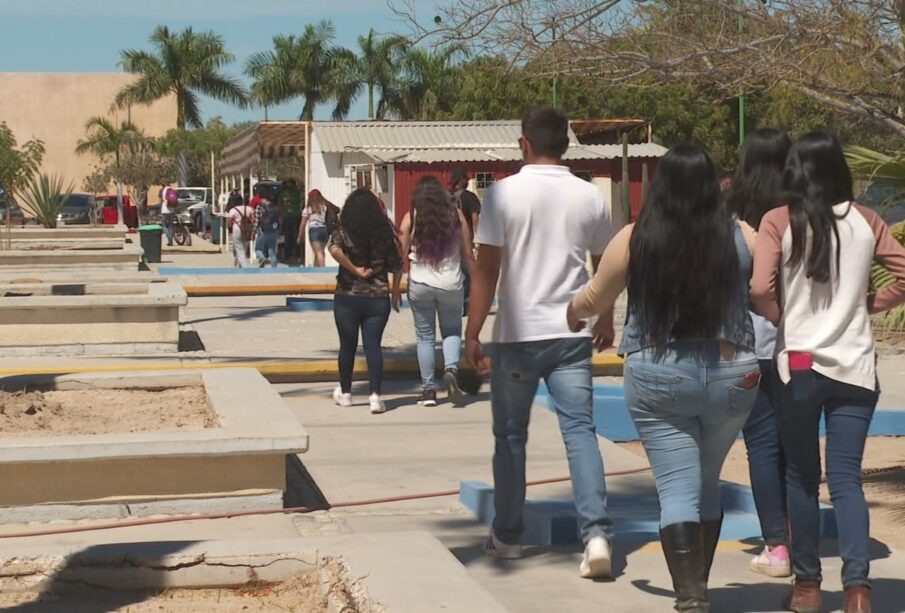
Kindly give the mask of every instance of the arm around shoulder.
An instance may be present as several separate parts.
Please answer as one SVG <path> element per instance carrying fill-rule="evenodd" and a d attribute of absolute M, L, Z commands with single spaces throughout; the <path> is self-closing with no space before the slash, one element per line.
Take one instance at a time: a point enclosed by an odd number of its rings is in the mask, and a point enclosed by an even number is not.
<path fill-rule="evenodd" d="M 572 314 L 580 320 L 596 314 L 604 313 L 612 308 L 620 294 L 625 289 L 628 275 L 629 263 L 629 248 L 634 225 L 630 224 L 617 233 L 605 250 L 593 279 L 576 295 L 571 304 Z"/>
<path fill-rule="evenodd" d="M 763 217 L 756 237 L 753 261 L 753 272 L 750 284 L 751 309 L 775 325 L 779 324 L 782 314 L 779 286 L 780 270 L 782 259 L 782 240 L 789 223 L 788 209 L 784 207 L 772 211 Z"/>

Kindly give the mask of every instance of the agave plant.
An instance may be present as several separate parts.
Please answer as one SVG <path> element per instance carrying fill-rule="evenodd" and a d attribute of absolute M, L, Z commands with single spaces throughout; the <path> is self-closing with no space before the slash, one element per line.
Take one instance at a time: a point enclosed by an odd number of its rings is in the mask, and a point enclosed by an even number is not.
<path fill-rule="evenodd" d="M 19 193 L 25 206 L 45 228 L 55 228 L 58 216 L 73 190 L 73 184 L 66 185 L 62 177 L 58 175 L 48 175 L 43 173 L 32 178 Z"/>
<path fill-rule="evenodd" d="M 905 191 L 905 158 L 901 155 L 891 155 L 858 146 L 849 146 L 845 151 L 847 162 L 855 178 L 879 183 L 889 188 L 890 195 L 879 205 L 884 206 L 889 204 L 894 200 L 901 199 Z"/>

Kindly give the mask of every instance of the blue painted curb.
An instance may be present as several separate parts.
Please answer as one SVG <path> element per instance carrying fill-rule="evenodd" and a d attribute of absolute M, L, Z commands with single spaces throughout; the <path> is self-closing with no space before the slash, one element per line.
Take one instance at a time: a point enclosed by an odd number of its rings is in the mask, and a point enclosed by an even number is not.
<path fill-rule="evenodd" d="M 287 307 L 296 312 L 317 312 L 332 311 L 334 302 L 332 297 L 327 298 L 305 297 L 287 297 L 286 302 Z M 403 298 L 401 308 L 406 309 L 410 308 L 409 302 L 407 298 Z"/>
<path fill-rule="evenodd" d="M 158 273 L 163 276 L 202 276 L 225 275 L 258 275 L 304 273 L 330 273 L 335 274 L 339 271 L 337 267 L 297 267 L 281 266 L 277 268 L 268 267 L 264 268 L 197 268 L 163 267 L 158 268 Z"/>
<path fill-rule="evenodd" d="M 580 545 L 579 522 L 573 500 L 527 500 L 524 509 L 524 531 L 521 543 L 527 545 Z M 655 493 L 629 496 L 612 492 L 608 498 L 608 511 L 613 521 L 613 535 L 616 542 L 656 542 L 659 538 L 659 503 Z M 722 482 L 721 493 L 725 516 L 721 537 L 722 541 L 760 540 L 762 536 L 750 489 L 737 484 Z M 493 488 L 480 481 L 463 481 L 460 485 L 459 502 L 473 513 L 482 524 L 490 528 L 494 519 Z M 835 538 L 837 534 L 835 514 L 831 506 L 821 505 L 821 529 L 823 538 Z"/>

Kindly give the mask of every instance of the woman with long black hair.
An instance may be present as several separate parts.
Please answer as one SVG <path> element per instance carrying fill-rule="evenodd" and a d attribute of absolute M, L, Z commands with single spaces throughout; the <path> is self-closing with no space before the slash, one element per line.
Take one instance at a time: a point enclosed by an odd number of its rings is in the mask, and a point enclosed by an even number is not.
<path fill-rule="evenodd" d="M 330 253 L 339 264 L 334 301 L 334 315 L 340 341 L 339 364 L 340 384 L 334 391 L 334 400 L 338 406 L 352 406 L 351 390 L 354 364 L 360 332 L 368 366 L 370 392 L 369 402 L 371 413 L 385 413 L 385 406 L 381 396 L 383 371 L 382 337 L 392 308 L 398 311 L 400 302 L 400 286 L 402 262 L 392 225 L 382 212 L 377 198 L 369 189 L 361 188 L 354 191 L 347 199 L 341 213 L 339 224 L 330 238 Z M 388 279 L 392 273 L 392 288 Z"/>
<path fill-rule="evenodd" d="M 773 362 L 776 328 L 764 318 L 753 314 L 757 358 L 760 362 L 761 378 L 757 399 L 743 431 L 748 457 L 750 482 L 765 545 L 764 550 L 751 561 L 750 567 L 752 571 L 772 577 L 787 577 L 791 575 L 788 542 L 786 499 L 786 465 L 778 430 L 772 394 L 775 367 Z M 782 204 L 782 183 L 786 157 L 792 144 L 788 134 L 781 130 L 762 128 L 748 134 L 742 147 L 740 165 L 727 196 L 726 203 L 730 212 L 753 228 L 758 228 L 764 214 Z"/>
<path fill-rule="evenodd" d="M 819 442 L 819 417 L 826 416 L 826 475 L 838 525 L 846 613 L 870 612 L 869 550 L 869 516 L 861 481 L 861 465 L 867 433 L 879 396 L 870 315 L 905 302 L 905 253 L 876 212 L 854 202 L 852 179 L 839 141 L 828 133 L 810 133 L 795 143 L 788 154 L 783 185 L 789 196 L 788 204 L 764 215 L 758 233 L 751 290 L 753 309 L 778 326 L 776 353 L 777 381 L 775 399 L 781 437 L 787 462 L 788 505 L 791 528 L 791 562 L 795 583 L 788 609 L 801 613 L 818 613 L 821 609 L 821 566 L 818 551 L 820 529 L 818 497 L 821 473 Z M 871 293 L 870 268 L 876 259 L 898 279 L 892 286 Z"/>
<path fill-rule="evenodd" d="M 684 145 L 673 148 L 661 159 L 636 223 L 625 226 L 609 245 L 593 280 L 572 301 L 567 315 L 571 329 L 583 327 L 582 319 L 609 311 L 626 285 L 628 290 L 628 317 L 619 351 L 626 356 L 624 374 L 626 402 L 653 468 L 661 507 L 660 538 L 676 594 L 676 610 L 702 613 L 710 610 L 706 585 L 723 521 L 718 478 L 727 453 L 750 412 L 756 396 L 760 374 L 754 350 L 754 332 L 748 309 L 748 283 L 751 274 L 753 230 L 733 218 L 722 205 L 716 171 L 709 155 L 694 146 Z"/>
<path fill-rule="evenodd" d="M 466 218 L 453 204 L 448 193 L 436 177 L 423 177 L 416 185 L 412 198 L 412 211 L 403 218 L 400 228 L 401 252 L 410 258 L 409 287 L 409 299 L 415 326 L 418 362 L 422 381 L 422 391 L 418 401 L 422 406 L 436 406 L 435 358 L 436 325 L 439 318 L 444 362 L 444 382 L 451 402 L 456 406 L 461 406 L 464 398 L 458 382 L 458 367 L 462 343 L 462 314 L 464 302 L 464 280 L 463 267 L 471 271 L 474 264 L 472 241 Z"/>

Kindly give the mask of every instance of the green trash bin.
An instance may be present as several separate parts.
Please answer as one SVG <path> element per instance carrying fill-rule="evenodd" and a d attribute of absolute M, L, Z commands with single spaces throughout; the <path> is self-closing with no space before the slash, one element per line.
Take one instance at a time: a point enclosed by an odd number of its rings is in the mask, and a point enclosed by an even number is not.
<path fill-rule="evenodd" d="M 150 224 L 138 227 L 138 231 L 140 236 L 140 244 L 144 252 L 143 258 L 146 263 L 161 263 L 163 226 L 159 224 Z"/>
<path fill-rule="evenodd" d="M 217 215 L 213 215 L 211 221 L 211 243 L 220 245 L 221 241 L 221 226 L 223 222 L 223 218 Z"/>

